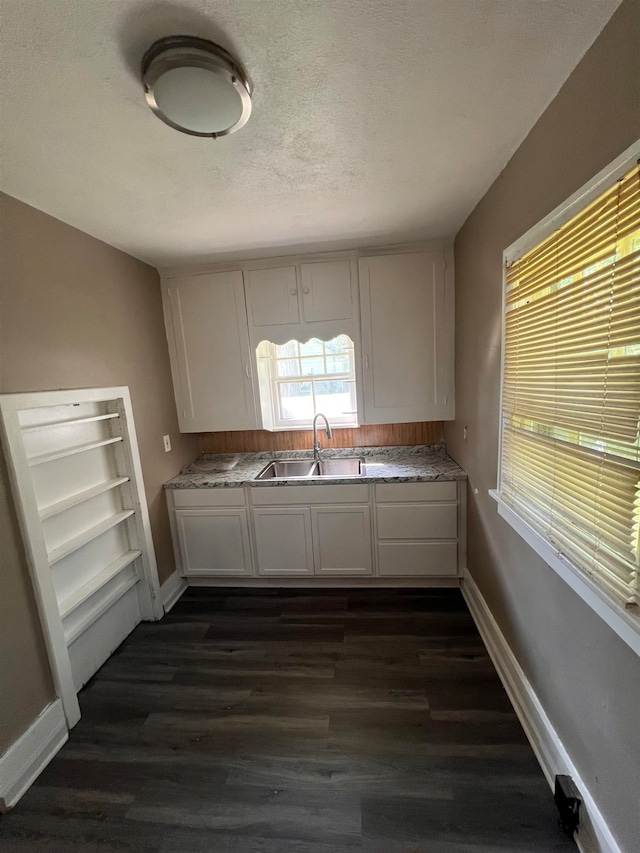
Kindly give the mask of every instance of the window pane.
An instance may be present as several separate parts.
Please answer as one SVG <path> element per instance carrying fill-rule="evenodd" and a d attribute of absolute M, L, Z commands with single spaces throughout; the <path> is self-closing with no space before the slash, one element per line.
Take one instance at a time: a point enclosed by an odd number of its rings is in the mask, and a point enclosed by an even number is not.
<path fill-rule="evenodd" d="M 291 420 L 312 419 L 314 415 L 314 409 L 311 382 L 297 382 L 295 383 L 283 383 L 278 386 L 279 392 L 279 401 L 280 417 L 282 421 Z"/>
<path fill-rule="evenodd" d="M 323 342 L 314 338 L 307 342 L 300 344 L 300 353 L 302 356 L 321 355 L 323 354 Z"/>
<path fill-rule="evenodd" d="M 348 412 L 354 412 L 356 408 L 355 393 L 355 383 L 344 380 L 321 380 L 314 382 L 317 410 L 322 412 L 330 418 L 341 416 Z"/>
<path fill-rule="evenodd" d="M 302 375 L 322 375 L 326 373 L 325 369 L 324 358 L 320 357 L 315 358 L 305 358 L 301 359 Z"/>
<path fill-rule="evenodd" d="M 277 373 L 278 377 L 285 377 L 300 376 L 300 362 L 296 359 L 283 359 L 277 361 Z"/>
<path fill-rule="evenodd" d="M 283 345 L 275 345 L 276 355 L 277 358 L 281 358 L 296 357 L 298 354 L 298 342 L 292 340 Z"/>
<path fill-rule="evenodd" d="M 350 373 L 350 357 L 346 354 L 339 355 L 327 356 L 326 361 L 327 369 L 327 373 Z"/>

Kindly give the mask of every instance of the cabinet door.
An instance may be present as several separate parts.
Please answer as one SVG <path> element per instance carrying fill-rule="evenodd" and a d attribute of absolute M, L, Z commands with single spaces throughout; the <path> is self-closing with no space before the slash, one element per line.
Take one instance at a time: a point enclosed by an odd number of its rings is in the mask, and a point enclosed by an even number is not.
<path fill-rule="evenodd" d="M 183 575 L 214 576 L 251 576 L 252 572 L 248 530 L 247 514 L 245 508 L 176 510 L 176 524 L 182 561 L 182 571 Z"/>
<path fill-rule="evenodd" d="M 369 506 L 329 506 L 312 508 L 312 523 L 315 571 L 316 575 L 348 576 L 371 575 L 373 570 L 370 510 Z"/>
<path fill-rule="evenodd" d="M 249 344 L 241 271 L 225 273 L 197 275 L 169 281 L 163 288 L 163 300 L 180 431 L 187 432 L 256 429 L 257 423 L 250 369 Z"/>
<path fill-rule="evenodd" d="M 362 258 L 359 263 L 362 325 L 364 397 L 364 419 L 360 422 L 372 424 L 452 419 L 454 415 L 453 396 L 453 303 L 452 284 L 445 278 L 445 255 L 440 252 L 424 252 Z"/>
<path fill-rule="evenodd" d="M 253 514 L 258 574 L 264 576 L 301 576 L 313 574 L 313 557 L 310 509 L 306 507 L 285 507 L 281 508 L 254 508 Z"/>
<path fill-rule="evenodd" d="M 246 275 L 246 292 L 250 323 L 254 326 L 267 326 L 294 323 L 299 322 L 298 291 L 295 265 L 287 267 L 250 270 Z"/>
<path fill-rule="evenodd" d="M 351 282 L 351 266 L 349 261 L 309 263 L 301 264 L 301 277 L 304 322 L 336 320 L 352 318 L 353 312 Z"/>

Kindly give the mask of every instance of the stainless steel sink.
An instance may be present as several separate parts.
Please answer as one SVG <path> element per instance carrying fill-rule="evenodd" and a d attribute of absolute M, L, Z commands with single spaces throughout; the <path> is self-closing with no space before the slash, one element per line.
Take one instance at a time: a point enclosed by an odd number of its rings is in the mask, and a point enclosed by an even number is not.
<path fill-rule="evenodd" d="M 317 463 L 312 459 L 305 460 L 273 460 L 265 466 L 255 478 L 259 480 L 270 479 L 301 479 L 308 478 L 311 474 Z"/>
<path fill-rule="evenodd" d="M 360 476 L 364 475 L 365 467 L 362 459 L 355 457 L 344 457 L 331 459 L 322 459 L 316 462 L 312 459 L 296 460 L 271 460 L 260 472 L 256 477 L 257 480 L 274 479 L 309 479 L 318 477 L 323 478 Z"/>
<path fill-rule="evenodd" d="M 317 464 L 316 469 L 312 472 L 312 476 L 329 477 L 361 476 L 364 472 L 364 465 L 362 459 L 355 457 L 341 457 L 343 458 L 325 459 L 321 459 Z"/>

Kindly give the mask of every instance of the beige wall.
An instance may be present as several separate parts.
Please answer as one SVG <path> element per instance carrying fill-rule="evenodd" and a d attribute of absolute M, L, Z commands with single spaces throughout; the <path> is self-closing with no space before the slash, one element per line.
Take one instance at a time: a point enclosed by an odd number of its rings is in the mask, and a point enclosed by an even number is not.
<path fill-rule="evenodd" d="M 457 420 L 445 428 L 449 452 L 469 474 L 469 569 L 582 776 L 625 851 L 636 849 L 640 830 L 637 795 L 640 788 L 640 738 L 638 724 L 638 700 L 640 696 L 640 660 L 500 518 L 487 490 L 496 486 L 500 359 L 502 251 L 640 137 L 640 0 L 625 0 L 458 234 L 455 246 L 456 278 L 456 364 Z M 463 440 L 463 426 L 468 425 L 468 441 Z"/>
<path fill-rule="evenodd" d="M 130 387 L 158 567 L 161 583 L 174 569 L 167 511 L 161 484 L 197 455 L 197 436 L 182 436 L 178 431 L 164 327 L 158 274 L 154 269 L 101 242 L 10 197 L 0 196 L 2 251 L 0 271 L 0 389 L 1 393 L 80 387 L 126 385 Z M 21 542 L 15 528 L 14 512 L 4 470 L 0 479 L 0 539 L 2 543 L 0 589 L 0 751 L 22 733 L 53 695 Z M 171 435 L 173 451 L 165 454 L 161 436 Z"/>
<path fill-rule="evenodd" d="M 18 524 L 13 505 L 4 457 L 0 450 L 0 753 L 20 735 L 54 695 L 48 660 L 41 634 L 41 630 L 24 555 Z"/>

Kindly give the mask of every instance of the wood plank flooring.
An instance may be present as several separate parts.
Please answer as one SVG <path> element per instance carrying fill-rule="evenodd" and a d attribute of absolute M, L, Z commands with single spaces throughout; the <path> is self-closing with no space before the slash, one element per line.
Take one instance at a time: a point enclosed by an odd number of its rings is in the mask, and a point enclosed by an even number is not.
<path fill-rule="evenodd" d="M 458 590 L 367 590 L 347 591 L 190 589 L 162 622 L 141 624 L 80 694 L 82 718 L 64 747 L 12 812 L 0 818 L 1 853 L 276 853 L 560 853 L 576 848 L 559 830 L 552 796 Z"/>

